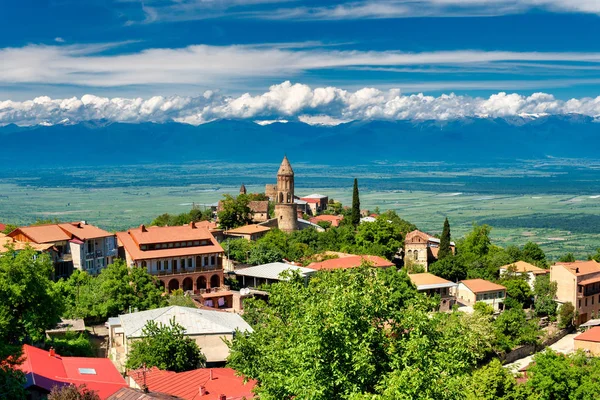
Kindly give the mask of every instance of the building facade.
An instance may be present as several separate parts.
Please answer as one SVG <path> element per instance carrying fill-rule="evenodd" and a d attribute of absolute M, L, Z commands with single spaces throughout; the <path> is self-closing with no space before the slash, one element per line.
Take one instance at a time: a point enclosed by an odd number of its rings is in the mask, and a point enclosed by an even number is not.
<path fill-rule="evenodd" d="M 560 263 L 550 267 L 550 280 L 557 283 L 557 290 L 556 299 L 558 303 L 563 304 L 569 302 L 574 305 L 577 317 L 576 324 L 579 325 L 586 322 L 591 319 L 597 318 L 600 314 L 600 263 L 592 260 L 590 261 L 578 261 L 570 263 Z"/>
<path fill-rule="evenodd" d="M 456 291 L 456 295 L 457 301 L 466 305 L 472 306 L 477 302 L 483 302 L 492 306 L 495 312 L 503 310 L 504 306 L 504 301 L 506 297 L 506 287 L 481 279 L 471 279 L 469 280 L 464 280 L 459 282 Z"/>
<path fill-rule="evenodd" d="M 427 272 L 429 264 L 437 261 L 440 242 L 440 239 L 433 237 L 433 236 L 418 230 L 414 230 L 406 235 L 403 259 L 405 264 L 410 263 L 422 265 Z M 454 254 L 455 248 L 455 244 L 451 241 L 451 250 Z"/>
<path fill-rule="evenodd" d="M 142 225 L 138 228 L 116 233 L 122 250 L 122 257 L 127 260 L 128 265 L 145 268 L 152 275 L 157 276 L 167 291 L 181 289 L 199 294 L 223 287 L 223 249 L 208 229 L 200 227 L 193 222 L 187 225 L 171 227 L 147 227 Z"/>
<path fill-rule="evenodd" d="M 418 291 L 426 294 L 429 296 L 440 296 L 440 311 L 450 311 L 456 302 L 455 292 L 458 285 L 457 284 L 429 273 L 418 273 L 416 274 L 409 274 L 409 277 L 414 285 L 416 286 Z"/>
<path fill-rule="evenodd" d="M 510 273 L 515 275 L 524 277 L 527 281 L 531 289 L 534 290 L 535 282 L 538 276 L 546 275 L 549 274 L 549 271 L 535 266 L 526 262 L 522 261 L 517 261 L 517 262 L 500 267 L 499 270 L 500 276 Z"/>
<path fill-rule="evenodd" d="M 275 203 L 275 217 L 279 229 L 286 232 L 290 232 L 298 230 L 298 226 L 297 205 L 294 201 L 294 172 L 286 156 L 285 155 L 278 171 L 277 178 L 277 191 Z"/>

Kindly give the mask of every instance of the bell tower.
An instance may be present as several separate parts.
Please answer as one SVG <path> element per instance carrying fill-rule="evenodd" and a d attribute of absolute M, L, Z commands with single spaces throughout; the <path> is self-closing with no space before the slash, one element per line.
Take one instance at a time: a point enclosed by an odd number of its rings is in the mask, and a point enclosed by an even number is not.
<path fill-rule="evenodd" d="M 294 172 L 288 159 L 285 155 L 277 174 L 277 194 L 275 208 L 275 216 L 278 222 L 278 228 L 284 231 L 290 232 L 298 229 L 297 214 L 297 206 L 294 201 Z"/>

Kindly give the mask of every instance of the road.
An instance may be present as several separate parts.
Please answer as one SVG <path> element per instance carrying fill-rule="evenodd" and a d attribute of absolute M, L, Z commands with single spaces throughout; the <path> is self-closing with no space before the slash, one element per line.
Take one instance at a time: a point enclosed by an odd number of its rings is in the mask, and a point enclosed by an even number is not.
<path fill-rule="evenodd" d="M 569 354 L 574 352 L 574 337 L 580 333 L 575 333 L 573 334 L 569 334 L 564 337 L 554 344 L 548 347 L 549 348 L 556 352 L 564 354 Z M 535 354 L 521 359 L 509 364 L 507 364 L 503 367 L 507 368 L 516 373 L 520 369 L 530 364 L 532 361 Z"/>

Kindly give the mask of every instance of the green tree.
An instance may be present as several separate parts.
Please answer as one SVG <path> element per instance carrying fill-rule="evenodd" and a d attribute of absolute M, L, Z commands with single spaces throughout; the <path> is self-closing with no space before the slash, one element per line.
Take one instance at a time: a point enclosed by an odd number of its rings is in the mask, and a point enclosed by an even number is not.
<path fill-rule="evenodd" d="M 532 263 L 542 267 L 545 267 L 547 263 L 545 254 L 539 245 L 533 242 L 529 242 L 524 245 L 522 252 L 522 255 L 524 260 Z"/>
<path fill-rule="evenodd" d="M 352 205 L 351 222 L 354 226 L 358 226 L 359 225 L 361 216 L 360 211 L 360 204 L 358 184 L 357 180 L 355 177 L 354 181 L 352 201 Z"/>
<path fill-rule="evenodd" d="M 47 254 L 39 254 L 29 247 L 17 252 L 9 248 L 7 252 L 0 256 L 0 305 L 0 342 L 9 343 L 20 343 L 41 340 L 44 336 L 44 331 L 56 325 L 63 310 L 62 300 L 58 291 L 50 278 L 53 271 L 53 264 Z"/>
<path fill-rule="evenodd" d="M 401 247 L 402 233 L 397 225 L 383 217 L 378 217 L 375 222 L 360 224 L 356 230 L 355 243 L 358 248 L 358 253 L 377 255 L 382 256 L 391 260 Z"/>
<path fill-rule="evenodd" d="M 429 272 L 435 275 L 454 282 L 457 282 L 461 280 L 466 279 L 467 275 L 467 271 L 460 261 L 460 258 L 455 256 L 450 256 L 440 260 L 436 261 L 429 266 Z"/>
<path fill-rule="evenodd" d="M 131 349 L 125 366 L 129 369 L 136 369 L 143 366 L 150 367 L 154 366 L 162 370 L 181 372 L 196 369 L 203 366 L 207 360 L 194 340 L 185 336 L 185 330 L 181 325 L 177 324 L 173 318 L 168 325 L 161 324 L 157 324 L 153 321 L 148 321 L 142 331 L 142 339 L 135 341 L 131 344 Z"/>
<path fill-rule="evenodd" d="M 534 284 L 534 291 L 535 297 L 534 308 L 538 316 L 548 316 L 552 317 L 556 315 L 557 308 L 557 304 L 555 300 L 557 289 L 557 282 L 550 281 L 550 274 L 543 274 L 536 277 Z"/>
<path fill-rule="evenodd" d="M 560 257 L 559 257 L 558 261 L 561 262 L 575 262 L 576 260 L 576 259 L 573 253 L 570 252 L 566 254 Z"/>
<path fill-rule="evenodd" d="M 230 229 L 245 225 L 252 222 L 252 217 L 251 210 L 249 206 L 250 199 L 249 199 L 248 195 L 240 194 L 235 198 L 227 194 L 224 194 L 224 198 L 221 202 L 221 211 L 218 212 L 218 218 L 220 227 L 226 229 Z"/>
<path fill-rule="evenodd" d="M 13 224 L 5 224 L 5 229 L 1 231 L 0 232 L 5 234 L 7 235 L 13 231 L 14 230 L 18 228 L 18 226 Z"/>
<path fill-rule="evenodd" d="M 56 352 L 62 356 L 87 357 L 94 357 L 94 352 L 93 347 L 86 334 L 82 333 L 68 332 L 65 335 L 52 337 L 44 342 L 44 349 L 47 350 L 54 348 Z"/>
<path fill-rule="evenodd" d="M 24 373 L 15 367 L 22 363 L 20 346 L 12 346 L 0 340 L 0 399 L 26 400 L 26 393 L 24 387 L 26 381 Z"/>
<path fill-rule="evenodd" d="M 444 222 L 442 233 L 440 240 L 440 246 L 438 252 L 438 260 L 442 260 L 452 255 L 451 244 L 451 235 L 449 222 L 447 217 Z"/>
<path fill-rule="evenodd" d="M 471 377 L 466 390 L 466 400 L 511 400 L 515 399 L 515 394 L 517 390 L 517 383 L 515 378 L 511 372 L 506 368 L 504 368 L 498 359 L 493 359 L 490 363 L 475 371 Z"/>
<path fill-rule="evenodd" d="M 48 396 L 48 400 L 101 400 L 100 396 L 93 390 L 88 390 L 84 384 L 79 386 L 72 385 L 60 386 L 56 386 L 53 388 Z"/>
<path fill-rule="evenodd" d="M 253 244 L 249 241 L 243 238 L 236 239 L 228 239 L 222 243 L 225 255 L 229 257 L 233 260 L 241 262 L 245 262 L 252 248 Z"/>
<path fill-rule="evenodd" d="M 506 294 L 505 305 L 509 308 L 520 308 L 527 307 L 532 304 L 533 293 L 527 281 L 520 276 L 516 276 L 512 277 L 508 277 L 501 280 L 500 283 L 507 288 Z"/>
<path fill-rule="evenodd" d="M 168 301 L 169 306 L 179 306 L 195 308 L 197 307 L 196 304 L 191 297 L 184 293 L 183 289 L 180 288 L 171 292 Z"/>
<path fill-rule="evenodd" d="M 570 302 L 566 302 L 560 306 L 559 310 L 559 314 L 558 323 L 560 328 L 566 328 L 571 327 L 573 323 L 575 318 L 575 309 L 574 305 Z"/>

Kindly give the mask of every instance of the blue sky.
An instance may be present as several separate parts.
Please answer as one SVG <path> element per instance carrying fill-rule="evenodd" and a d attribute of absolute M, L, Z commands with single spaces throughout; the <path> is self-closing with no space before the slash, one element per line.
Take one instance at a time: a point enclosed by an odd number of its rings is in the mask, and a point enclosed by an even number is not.
<path fill-rule="evenodd" d="M 402 94 L 421 93 L 433 96 L 452 93 L 463 96 L 487 98 L 499 92 L 517 93 L 526 97 L 537 92 L 549 93 L 559 100 L 599 96 L 600 89 L 600 0 L 365 0 L 343 1 L 235 0 L 22 0 L 1 2 L 0 11 L 0 100 L 25 101 L 44 95 L 55 99 L 90 94 L 107 97 L 200 96 L 207 90 L 235 97 L 247 92 L 258 95 L 285 81 L 317 87 L 331 86 L 353 92 L 365 87 L 383 90 L 398 89 Z"/>

